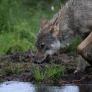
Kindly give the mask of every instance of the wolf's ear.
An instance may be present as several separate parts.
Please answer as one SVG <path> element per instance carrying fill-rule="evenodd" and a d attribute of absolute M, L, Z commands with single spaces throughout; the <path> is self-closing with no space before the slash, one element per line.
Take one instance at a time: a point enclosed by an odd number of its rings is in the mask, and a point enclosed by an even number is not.
<path fill-rule="evenodd" d="M 40 27 L 42 30 L 47 23 L 48 25 L 48 20 L 44 18 L 42 18 L 40 23 Z"/>
<path fill-rule="evenodd" d="M 57 37 L 59 34 L 59 25 L 60 24 L 56 25 L 52 28 L 51 32 L 53 36 L 53 37 Z"/>

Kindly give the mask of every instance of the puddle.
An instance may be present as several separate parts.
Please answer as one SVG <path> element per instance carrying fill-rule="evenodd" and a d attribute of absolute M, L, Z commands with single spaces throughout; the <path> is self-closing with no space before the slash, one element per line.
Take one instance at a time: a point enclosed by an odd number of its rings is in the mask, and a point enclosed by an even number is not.
<path fill-rule="evenodd" d="M 9 82 L 5 82 L 1 84 L 0 85 L 0 92 L 92 92 L 92 85 L 87 85 L 89 84 L 85 85 L 78 85 L 80 86 L 75 85 L 67 84 L 69 85 L 59 86 L 51 86 L 39 85 L 39 86 L 32 84 L 28 82 L 24 82 L 12 81 L 7 81 Z"/>

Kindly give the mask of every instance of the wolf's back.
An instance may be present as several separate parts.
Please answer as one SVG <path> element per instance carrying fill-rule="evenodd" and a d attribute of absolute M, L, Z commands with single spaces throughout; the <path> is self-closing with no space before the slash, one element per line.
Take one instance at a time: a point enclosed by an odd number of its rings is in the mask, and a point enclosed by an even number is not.
<path fill-rule="evenodd" d="M 84 31 L 85 32 L 86 31 L 90 31 L 90 27 L 92 27 L 92 0 L 73 0 L 73 5 L 70 7 L 73 9 L 74 15 L 74 23 L 76 28 L 78 26 L 80 29 L 80 31 Z M 83 29 L 82 30 L 82 28 L 83 28 Z M 86 30 L 84 30 L 84 29 L 85 29 Z M 92 31 L 92 30 L 91 29 L 91 31 Z"/>
<path fill-rule="evenodd" d="M 60 30 L 63 31 L 70 29 L 73 30 L 79 29 L 79 31 L 81 31 L 86 32 L 87 30 L 87 32 L 90 31 L 88 28 L 92 27 L 92 0 L 70 0 L 64 5 L 65 6 L 61 8 L 58 13 L 56 13 L 52 19 L 49 21 L 53 24 L 55 22 L 59 23 L 60 25 Z"/>

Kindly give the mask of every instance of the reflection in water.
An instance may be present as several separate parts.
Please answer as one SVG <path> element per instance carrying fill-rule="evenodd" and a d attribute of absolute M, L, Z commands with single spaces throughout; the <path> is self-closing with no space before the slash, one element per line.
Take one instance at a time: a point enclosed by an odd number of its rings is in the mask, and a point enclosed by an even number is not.
<path fill-rule="evenodd" d="M 61 88 L 61 92 L 79 92 L 79 90 L 78 86 L 64 86 L 62 90 Z M 58 92 L 60 92 L 59 90 Z"/>
<path fill-rule="evenodd" d="M 12 81 L 10 82 L 6 82 L 0 85 L 0 92 L 36 92 L 35 89 L 35 88 L 32 84 L 28 83 L 20 82 L 14 81 L 16 82 Z"/>
<path fill-rule="evenodd" d="M 91 89 L 92 89 L 92 85 L 87 86 L 89 85 L 82 85 L 78 86 L 74 85 L 68 85 L 57 87 L 59 86 L 48 86 L 42 85 L 36 86 L 30 83 L 26 82 L 11 81 L 9 82 L 5 82 L 2 84 L 0 84 L 0 92 L 92 92 Z"/>
<path fill-rule="evenodd" d="M 79 90 L 78 86 L 73 86 L 67 85 L 69 86 L 63 86 L 59 87 L 53 86 L 42 86 L 41 88 L 41 86 L 36 88 L 36 92 L 79 92 Z"/>
<path fill-rule="evenodd" d="M 85 85 L 80 85 L 80 92 L 92 92 L 92 84 L 87 84 Z"/>

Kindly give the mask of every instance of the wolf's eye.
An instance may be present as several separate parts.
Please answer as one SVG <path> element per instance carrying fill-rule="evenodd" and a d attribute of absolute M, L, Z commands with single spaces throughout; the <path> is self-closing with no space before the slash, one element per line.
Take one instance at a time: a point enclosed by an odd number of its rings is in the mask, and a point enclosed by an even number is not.
<path fill-rule="evenodd" d="M 45 44 L 43 43 L 41 43 L 40 47 L 43 48 L 45 47 Z"/>

